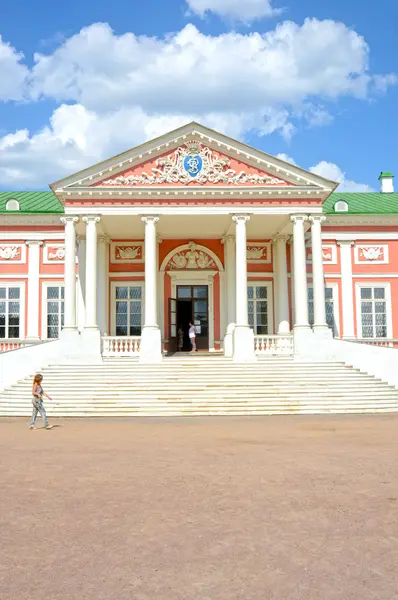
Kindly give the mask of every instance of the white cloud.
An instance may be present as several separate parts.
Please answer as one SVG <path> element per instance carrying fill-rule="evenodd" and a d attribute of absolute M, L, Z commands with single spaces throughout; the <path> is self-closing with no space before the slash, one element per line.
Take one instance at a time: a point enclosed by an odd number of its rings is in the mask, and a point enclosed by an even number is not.
<path fill-rule="evenodd" d="M 16 51 L 16 49 L 4 41 L 0 34 L 0 101 L 15 100 L 19 100 L 23 97 L 26 80 L 29 72 L 27 67 L 22 64 L 23 54 Z"/>
<path fill-rule="evenodd" d="M 31 72 L 21 63 L 23 56 L 5 44 L 0 45 L 0 64 L 6 64 L 12 83 L 6 83 L 6 98 L 52 99 L 59 103 L 49 120 L 49 124 L 39 131 L 18 130 L 0 138 L 0 174 L 2 185 L 39 186 L 112 155 L 194 119 L 239 139 L 249 132 L 264 136 L 277 131 L 287 139 L 292 136 L 300 119 L 311 125 L 324 125 L 332 118 L 324 104 L 343 96 L 368 97 L 372 89 L 382 90 L 396 81 L 392 75 L 371 75 L 368 71 L 368 46 L 363 38 L 343 24 L 328 20 L 306 19 L 301 26 L 287 20 L 265 34 L 231 32 L 214 36 L 202 34 L 193 24 L 162 39 L 131 34 L 115 35 L 108 24 L 97 23 L 62 41 L 54 51 L 35 55 Z"/>
<path fill-rule="evenodd" d="M 275 157 L 290 164 L 295 165 L 297 164 L 293 158 L 288 155 L 284 153 L 278 153 Z"/>
<path fill-rule="evenodd" d="M 336 164 L 325 161 L 322 161 L 309 169 L 311 172 L 336 182 L 340 184 L 337 190 L 341 192 L 369 192 L 374 191 L 372 187 L 366 184 L 358 183 L 350 179 L 346 179 L 346 175 Z"/>
<path fill-rule="evenodd" d="M 267 17 L 271 17 L 280 13 L 281 10 L 272 8 L 272 0 L 186 0 L 191 11 L 203 18 L 209 11 L 222 17 L 247 22 Z"/>

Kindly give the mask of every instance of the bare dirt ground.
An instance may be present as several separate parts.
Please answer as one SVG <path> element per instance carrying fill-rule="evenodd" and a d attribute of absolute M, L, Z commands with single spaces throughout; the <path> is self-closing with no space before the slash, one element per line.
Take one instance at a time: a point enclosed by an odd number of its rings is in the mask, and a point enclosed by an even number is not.
<path fill-rule="evenodd" d="M 59 420 L 52 431 L 29 431 L 25 420 L 0 421 L 0 596 L 2 600 L 271 600 L 393 600 L 398 598 L 398 515 L 397 458 L 398 416 L 358 417 L 345 416 L 163 421 Z"/>

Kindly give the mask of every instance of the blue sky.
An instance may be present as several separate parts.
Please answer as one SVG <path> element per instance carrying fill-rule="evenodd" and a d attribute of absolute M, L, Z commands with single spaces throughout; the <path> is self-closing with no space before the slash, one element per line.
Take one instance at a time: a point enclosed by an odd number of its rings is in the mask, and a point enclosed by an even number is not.
<path fill-rule="evenodd" d="M 394 33 L 398 25 L 398 4 L 387 0 L 366 4 L 357 0 L 347 1 L 277 0 L 120 0 L 115 5 L 103 0 L 56 3 L 45 0 L 5 0 L 2 6 L 0 60 L 0 188 L 4 189 L 45 189 L 50 182 L 194 119 L 275 155 L 294 160 L 299 165 L 341 182 L 341 190 L 363 191 L 378 187 L 377 177 L 381 170 L 398 171 L 398 157 L 395 150 L 398 136 L 398 72 Z"/>

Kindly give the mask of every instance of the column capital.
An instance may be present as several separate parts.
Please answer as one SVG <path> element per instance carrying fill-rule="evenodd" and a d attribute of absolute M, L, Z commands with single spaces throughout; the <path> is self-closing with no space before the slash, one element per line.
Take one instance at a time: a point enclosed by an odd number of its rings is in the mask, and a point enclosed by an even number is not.
<path fill-rule="evenodd" d="M 292 215 L 290 216 L 290 220 L 294 223 L 300 222 L 300 221 L 304 222 L 308 220 L 308 215 L 298 214 L 296 215 Z"/>
<path fill-rule="evenodd" d="M 225 244 L 229 242 L 235 241 L 235 236 L 230 234 L 222 236 L 221 241 L 222 244 Z"/>
<path fill-rule="evenodd" d="M 146 223 L 144 224 L 146 225 L 150 223 L 154 223 L 155 224 L 159 221 L 159 217 L 157 216 L 145 216 L 141 217 L 142 222 Z"/>
<path fill-rule="evenodd" d="M 273 244 L 275 244 L 279 242 L 282 242 L 287 243 L 289 240 L 291 236 L 287 234 L 277 234 L 271 240 Z"/>
<path fill-rule="evenodd" d="M 25 241 L 25 243 L 28 247 L 32 246 L 36 246 L 39 247 L 43 245 L 43 241 L 37 240 L 29 240 Z"/>
<path fill-rule="evenodd" d="M 109 235 L 105 234 L 98 236 L 98 242 L 103 244 L 108 245 L 111 243 L 111 239 Z"/>
<path fill-rule="evenodd" d="M 96 224 L 100 222 L 101 218 L 100 216 L 94 216 L 89 215 L 91 216 L 85 216 L 82 218 L 83 222 L 87 224 L 90 223 L 94 223 Z"/>
<path fill-rule="evenodd" d="M 79 217 L 75 216 L 64 216 L 60 218 L 60 221 L 65 225 L 68 223 L 72 222 L 74 224 L 78 222 L 79 221 Z"/>
<path fill-rule="evenodd" d="M 232 220 L 236 223 L 240 223 L 242 222 L 246 224 L 250 219 L 250 215 L 234 215 L 232 218 Z"/>
<path fill-rule="evenodd" d="M 354 245 L 355 243 L 355 241 L 351 240 L 337 240 L 337 245 L 341 247 L 345 247 L 349 246 L 350 247 Z"/>
<path fill-rule="evenodd" d="M 309 221 L 311 221 L 313 223 L 317 222 L 321 223 L 325 221 L 326 220 L 326 216 L 324 215 L 312 215 L 310 216 L 309 217 Z"/>

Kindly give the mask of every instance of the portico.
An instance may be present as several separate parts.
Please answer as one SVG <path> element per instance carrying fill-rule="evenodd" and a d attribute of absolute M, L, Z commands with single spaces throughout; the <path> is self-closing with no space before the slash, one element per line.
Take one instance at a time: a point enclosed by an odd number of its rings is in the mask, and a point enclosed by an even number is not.
<path fill-rule="evenodd" d="M 325 312 L 325 290 L 322 253 L 322 201 L 336 187 L 333 183 L 250 148 L 196 124 L 192 124 L 53 185 L 53 190 L 64 204 L 65 248 L 65 325 L 63 336 L 97 359 L 104 353 L 134 353 L 143 362 L 160 362 L 164 352 L 175 350 L 180 319 L 186 319 L 188 305 L 205 347 L 211 352 L 219 351 L 239 362 L 255 362 L 257 353 L 292 353 L 294 335 L 296 349 L 311 342 L 314 335 L 330 335 Z M 314 323 L 310 326 L 308 309 L 308 279 L 313 281 Z M 312 249 L 312 266 L 306 261 L 309 241 Z M 197 162 L 187 161 L 186 157 L 200 157 Z"/>

